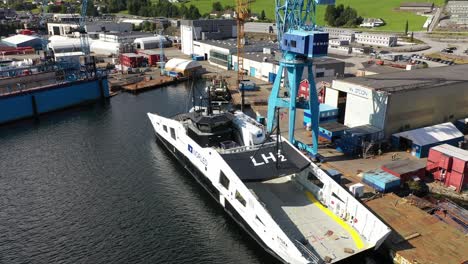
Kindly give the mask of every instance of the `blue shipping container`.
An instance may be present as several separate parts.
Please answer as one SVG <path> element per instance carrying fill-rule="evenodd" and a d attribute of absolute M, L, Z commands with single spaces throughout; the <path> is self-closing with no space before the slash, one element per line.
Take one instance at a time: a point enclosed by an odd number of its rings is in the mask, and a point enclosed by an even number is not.
<path fill-rule="evenodd" d="M 375 170 L 363 173 L 363 182 L 380 192 L 388 192 L 399 188 L 400 184 L 400 178 L 397 177 L 380 169 L 376 169 L 378 170 Z"/>
<path fill-rule="evenodd" d="M 320 104 L 319 107 L 319 123 L 336 121 L 338 116 L 338 108 L 325 104 Z M 304 126 L 311 122 L 311 115 L 310 110 L 304 110 L 304 118 L 303 122 Z"/>

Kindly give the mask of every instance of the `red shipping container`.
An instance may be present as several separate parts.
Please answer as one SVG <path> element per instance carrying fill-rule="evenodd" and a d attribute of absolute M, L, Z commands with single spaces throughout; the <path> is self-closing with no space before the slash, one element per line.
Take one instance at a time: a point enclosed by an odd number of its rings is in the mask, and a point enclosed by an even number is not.
<path fill-rule="evenodd" d="M 299 86 L 298 97 L 302 97 L 306 99 L 307 101 L 309 98 L 309 81 L 306 79 L 305 79 L 301 81 Z M 319 89 L 319 87 L 322 87 L 318 94 L 319 103 L 324 103 L 325 99 L 325 85 L 323 82 L 319 85 L 317 85 L 317 89 Z"/>

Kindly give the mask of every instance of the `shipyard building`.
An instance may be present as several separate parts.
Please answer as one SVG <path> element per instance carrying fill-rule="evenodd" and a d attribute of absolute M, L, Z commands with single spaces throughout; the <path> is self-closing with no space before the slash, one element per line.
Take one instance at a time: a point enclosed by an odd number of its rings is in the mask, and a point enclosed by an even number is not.
<path fill-rule="evenodd" d="M 194 53 L 194 41 L 203 40 L 217 40 L 224 39 L 233 38 L 237 37 L 237 33 L 236 20 L 230 19 L 217 19 L 215 20 L 182 20 L 180 24 L 181 40 L 181 49 L 184 54 L 190 55 Z"/>
<path fill-rule="evenodd" d="M 334 80 L 332 86 L 326 89 L 325 98 L 325 104 L 338 108 L 338 114 L 337 121 L 351 128 L 369 125 L 382 131 L 383 137 L 390 138 L 392 134 L 417 128 L 448 122 L 453 122 L 461 118 L 465 118 L 468 112 L 468 95 L 467 91 L 468 81 L 468 65 L 458 65 L 449 67 L 430 68 L 413 71 L 405 71 L 374 75 L 365 77 L 358 77 L 339 80 Z"/>

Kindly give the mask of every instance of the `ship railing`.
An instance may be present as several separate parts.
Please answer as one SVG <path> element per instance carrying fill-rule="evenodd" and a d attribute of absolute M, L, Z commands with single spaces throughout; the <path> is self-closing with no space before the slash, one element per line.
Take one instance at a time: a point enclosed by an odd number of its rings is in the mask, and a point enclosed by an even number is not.
<path fill-rule="evenodd" d="M 220 149 L 217 151 L 221 154 L 229 154 L 243 152 L 252 150 L 256 150 L 260 148 L 261 147 L 266 147 L 271 146 L 276 144 L 276 142 L 269 142 L 262 145 L 244 146 L 237 147 L 226 149 Z"/>
<path fill-rule="evenodd" d="M 296 239 L 294 241 L 297 247 L 303 256 L 309 261 L 312 261 L 309 263 L 320 264 L 324 262 L 320 259 L 320 258 L 304 245 Z"/>

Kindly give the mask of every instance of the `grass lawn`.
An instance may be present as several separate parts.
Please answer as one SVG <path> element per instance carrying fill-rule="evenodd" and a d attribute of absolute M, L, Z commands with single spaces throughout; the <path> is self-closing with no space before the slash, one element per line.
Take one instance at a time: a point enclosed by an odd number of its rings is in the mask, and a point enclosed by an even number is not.
<path fill-rule="evenodd" d="M 375 30 L 384 31 L 397 31 L 404 32 L 406 20 L 409 22 L 409 31 L 417 31 L 422 30 L 423 25 L 426 20 L 426 17 L 416 15 L 415 13 L 409 12 L 404 12 L 396 10 L 402 2 L 408 2 L 408 0 L 336 0 L 337 4 L 349 5 L 357 10 L 358 14 L 363 17 L 382 18 L 386 23 L 386 25 L 378 28 Z M 260 14 L 262 10 L 265 10 L 266 16 L 271 19 L 275 19 L 275 0 L 254 0 L 250 7 L 252 11 Z M 212 10 L 212 3 L 217 1 L 215 0 L 191 0 L 187 5 L 193 4 L 199 8 L 201 14 L 208 13 Z M 325 6 L 320 6 L 317 10 L 317 23 L 320 25 L 325 25 L 324 20 Z M 409 2 L 433 2 L 438 6 L 442 6 L 445 0 L 412 0 Z M 223 6 L 226 5 L 235 6 L 235 1 L 231 0 L 219 0 Z"/>

